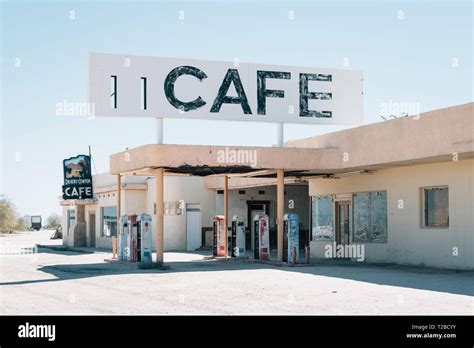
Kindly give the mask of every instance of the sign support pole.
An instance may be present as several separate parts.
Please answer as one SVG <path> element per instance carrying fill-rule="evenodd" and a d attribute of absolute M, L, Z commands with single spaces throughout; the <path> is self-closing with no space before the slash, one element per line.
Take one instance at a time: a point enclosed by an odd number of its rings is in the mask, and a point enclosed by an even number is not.
<path fill-rule="evenodd" d="M 276 124 L 277 128 L 277 147 L 283 147 L 284 145 L 284 123 L 278 123 Z"/>
<path fill-rule="evenodd" d="M 277 258 L 279 262 L 283 262 L 283 226 L 284 204 L 284 170 L 280 169 L 277 169 Z M 277 147 L 284 147 L 284 123 L 277 123 Z"/>
<path fill-rule="evenodd" d="M 284 169 L 277 169 L 277 253 L 278 261 L 282 263 L 283 257 L 283 226 L 284 204 Z"/>
<path fill-rule="evenodd" d="M 116 196 L 117 205 L 116 209 L 117 213 L 117 219 L 116 236 L 112 236 L 112 252 L 114 260 L 117 256 L 117 250 L 118 242 L 117 238 L 118 238 L 121 214 L 121 174 L 117 175 L 117 198 Z"/>
<path fill-rule="evenodd" d="M 157 254 L 156 263 L 164 263 L 164 244 L 164 222 L 163 218 L 164 214 L 163 204 L 164 194 L 164 168 L 158 168 L 156 171 L 156 256 Z"/>
<path fill-rule="evenodd" d="M 225 234 L 225 255 L 227 258 L 228 254 L 228 204 L 228 177 L 226 174 L 224 177 L 224 225 L 225 231 L 224 236 Z"/>
<path fill-rule="evenodd" d="M 163 129 L 164 127 L 163 122 L 163 118 L 156 118 L 156 144 L 163 144 Z"/>

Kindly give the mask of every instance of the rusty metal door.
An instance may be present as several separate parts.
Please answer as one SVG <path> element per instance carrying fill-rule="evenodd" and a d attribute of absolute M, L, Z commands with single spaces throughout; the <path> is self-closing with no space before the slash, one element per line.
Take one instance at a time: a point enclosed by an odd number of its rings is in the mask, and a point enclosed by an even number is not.
<path fill-rule="evenodd" d="M 350 201 L 340 201 L 336 203 L 336 225 L 335 223 L 336 231 L 336 245 L 349 245 L 350 241 L 350 213 L 349 215 L 350 209 Z"/>

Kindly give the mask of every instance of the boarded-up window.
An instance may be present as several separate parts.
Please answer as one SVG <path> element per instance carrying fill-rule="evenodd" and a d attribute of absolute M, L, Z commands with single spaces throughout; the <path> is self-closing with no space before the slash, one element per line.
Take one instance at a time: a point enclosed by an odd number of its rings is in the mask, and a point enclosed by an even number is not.
<path fill-rule="evenodd" d="M 353 217 L 354 221 L 353 232 L 353 242 L 372 243 L 387 243 L 387 195 L 385 191 L 378 191 L 376 192 L 361 192 L 353 195 Z"/>
<path fill-rule="evenodd" d="M 312 240 L 321 241 L 330 241 L 334 240 L 333 221 L 333 196 L 317 196 L 312 198 Z"/>
<path fill-rule="evenodd" d="M 370 193 L 365 192 L 363 193 L 358 193 L 353 195 L 353 216 L 354 220 L 353 239 L 354 242 L 370 242 L 370 229 L 371 225 L 370 212 Z"/>
<path fill-rule="evenodd" d="M 183 209 L 184 201 L 167 201 L 163 203 L 164 215 L 182 215 Z M 154 203 L 154 213 L 156 216 L 156 203 Z"/>
<path fill-rule="evenodd" d="M 387 243 L 387 196 L 385 191 L 380 192 L 370 192 L 371 220 L 371 242 Z"/>
<path fill-rule="evenodd" d="M 433 188 L 423 188 L 424 196 L 424 227 L 449 227 L 449 193 L 447 187 L 437 187 Z"/>

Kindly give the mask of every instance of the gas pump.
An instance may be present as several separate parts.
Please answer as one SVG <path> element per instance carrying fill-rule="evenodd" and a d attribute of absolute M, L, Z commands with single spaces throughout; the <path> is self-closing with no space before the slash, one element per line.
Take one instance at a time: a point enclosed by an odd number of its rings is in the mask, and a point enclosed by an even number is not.
<path fill-rule="evenodd" d="M 127 249 L 126 249 L 128 245 L 129 235 L 128 215 L 122 215 L 120 218 L 120 222 L 118 240 L 118 256 L 119 260 L 126 260 L 127 254 Z"/>
<path fill-rule="evenodd" d="M 127 261 L 136 262 L 137 260 L 137 240 L 138 236 L 137 229 L 137 225 L 136 218 L 137 220 L 137 215 L 129 215 L 128 218 L 129 231 L 128 248 L 128 254 L 126 259 Z"/>
<path fill-rule="evenodd" d="M 220 215 L 215 215 L 213 222 L 213 256 L 226 256 L 226 252 L 225 248 L 226 244 L 225 237 L 226 239 L 226 231 L 225 220 L 224 216 Z"/>
<path fill-rule="evenodd" d="M 270 252 L 269 241 L 269 217 L 265 214 L 255 216 L 254 221 L 254 229 L 255 233 L 254 238 L 254 258 L 268 261 Z"/>
<path fill-rule="evenodd" d="M 259 259 L 259 236 L 258 238 L 259 232 L 258 234 L 259 228 L 259 220 L 260 216 L 258 215 L 257 214 L 254 218 L 253 222 L 254 226 L 254 236 L 253 234 L 254 242 L 254 250 L 253 248 L 254 259 Z"/>
<path fill-rule="evenodd" d="M 283 261 L 289 264 L 293 264 L 298 263 L 299 259 L 299 219 L 298 215 L 293 213 L 289 213 L 284 215 L 283 220 L 283 233 L 284 237 L 283 248 Z"/>
<path fill-rule="evenodd" d="M 151 223 L 152 219 L 150 215 L 143 213 L 138 216 L 136 220 L 137 228 L 137 261 L 148 263 L 152 263 L 152 232 Z"/>
<path fill-rule="evenodd" d="M 231 246 L 231 257 L 245 257 L 245 230 L 244 221 L 235 215 L 232 220 L 232 224 L 231 229 L 232 233 Z"/>

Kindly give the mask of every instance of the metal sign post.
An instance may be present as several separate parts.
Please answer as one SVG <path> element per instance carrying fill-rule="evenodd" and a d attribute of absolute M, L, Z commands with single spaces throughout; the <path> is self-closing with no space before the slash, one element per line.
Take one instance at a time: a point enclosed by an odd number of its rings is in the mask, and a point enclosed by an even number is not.
<path fill-rule="evenodd" d="M 276 124 L 277 130 L 277 146 L 279 147 L 283 147 L 284 145 L 284 123 L 278 123 Z"/>
<path fill-rule="evenodd" d="M 163 137 L 164 131 L 164 122 L 163 118 L 156 118 L 156 144 L 163 144 L 164 142 L 164 135 Z"/>

